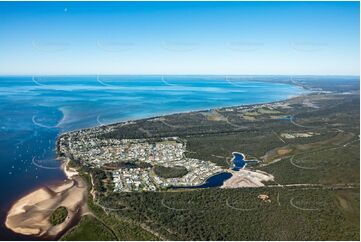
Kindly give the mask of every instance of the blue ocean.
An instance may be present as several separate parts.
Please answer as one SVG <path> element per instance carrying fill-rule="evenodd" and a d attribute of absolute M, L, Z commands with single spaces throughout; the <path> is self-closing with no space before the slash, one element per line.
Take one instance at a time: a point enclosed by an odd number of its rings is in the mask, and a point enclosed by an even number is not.
<path fill-rule="evenodd" d="M 62 76 L 2 76 L 0 80 L 0 188 L 2 193 L 0 197 L 1 218 L 0 239 L 29 239 L 29 237 L 17 235 L 6 229 L 3 224 L 7 211 L 15 200 L 35 189 L 45 184 L 65 179 L 64 175 L 59 168 L 60 164 L 56 159 L 55 144 L 57 136 L 64 132 L 106 124 L 174 113 L 237 105 L 261 103 L 276 101 L 306 93 L 302 87 L 274 82 L 278 80 L 287 80 L 289 77 L 261 77 L 253 76 L 233 77 L 211 76 Z"/>

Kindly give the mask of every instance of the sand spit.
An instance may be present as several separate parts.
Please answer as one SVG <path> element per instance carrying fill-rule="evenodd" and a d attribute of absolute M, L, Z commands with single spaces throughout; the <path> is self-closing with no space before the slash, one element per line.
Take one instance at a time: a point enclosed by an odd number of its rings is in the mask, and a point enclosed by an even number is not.
<path fill-rule="evenodd" d="M 70 171 L 66 169 L 67 163 L 66 161 L 63 166 L 65 173 L 69 178 L 60 184 L 51 185 L 40 188 L 21 198 L 12 206 L 7 215 L 5 225 L 14 232 L 26 235 L 34 235 L 51 239 L 55 238 L 72 225 L 74 221 L 78 219 L 83 214 L 89 212 L 87 205 L 87 185 L 79 175 L 73 170 Z M 54 226 L 51 224 L 49 219 L 53 211 L 60 206 L 63 206 L 67 208 L 68 212 L 68 216 L 65 221 L 61 224 Z"/>
<path fill-rule="evenodd" d="M 251 187 L 259 187 L 266 186 L 261 182 L 269 181 L 273 181 L 274 177 L 271 175 L 265 172 L 257 170 L 255 171 L 251 171 L 246 169 L 242 169 L 238 171 L 232 171 L 232 177 L 224 182 L 223 186 L 220 188 L 230 188 Z"/>

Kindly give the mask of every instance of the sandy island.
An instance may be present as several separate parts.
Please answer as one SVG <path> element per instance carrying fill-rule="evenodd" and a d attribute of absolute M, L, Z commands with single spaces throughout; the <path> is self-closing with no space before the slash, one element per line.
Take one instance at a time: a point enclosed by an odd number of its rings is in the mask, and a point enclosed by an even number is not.
<path fill-rule="evenodd" d="M 68 168 L 68 161 L 64 161 L 62 168 L 67 177 L 65 181 L 60 184 L 49 185 L 36 190 L 16 201 L 8 212 L 5 223 L 6 227 L 17 233 L 28 235 L 33 235 L 51 238 L 55 238 L 72 225 L 72 222 L 79 218 L 81 216 L 89 212 L 87 205 L 87 186 L 85 181 L 78 175 L 77 171 L 71 168 Z M 58 225 L 54 226 L 51 224 L 49 219 L 53 211 L 60 206 L 63 206 L 67 208 L 68 212 L 68 216 L 64 222 Z"/>

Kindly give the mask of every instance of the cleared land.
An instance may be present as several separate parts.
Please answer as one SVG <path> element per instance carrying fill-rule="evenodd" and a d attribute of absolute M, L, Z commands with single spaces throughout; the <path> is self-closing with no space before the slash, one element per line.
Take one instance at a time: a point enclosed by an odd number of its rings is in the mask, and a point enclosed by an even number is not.
<path fill-rule="evenodd" d="M 166 178 L 174 178 L 181 177 L 187 174 L 188 172 L 188 170 L 184 167 L 180 166 L 168 167 L 160 166 L 156 166 L 154 167 L 154 171 L 159 177 Z"/>

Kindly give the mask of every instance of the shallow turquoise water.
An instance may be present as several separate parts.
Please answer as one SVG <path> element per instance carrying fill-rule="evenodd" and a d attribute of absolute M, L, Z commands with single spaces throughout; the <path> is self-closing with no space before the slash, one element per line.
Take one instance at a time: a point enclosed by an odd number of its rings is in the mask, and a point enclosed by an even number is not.
<path fill-rule="evenodd" d="M 100 77 L 94 76 L 38 77 L 24 76 L 22 77 L 0 77 L 0 188 L 3 194 L 0 196 L 1 220 L 3 222 L 5 214 L 12 202 L 34 188 L 53 181 L 58 181 L 65 178 L 59 168 L 59 163 L 55 158 L 55 145 L 56 137 L 62 132 L 126 120 L 142 118 L 172 113 L 236 105 L 260 103 L 282 100 L 306 92 L 299 87 L 280 83 L 264 82 L 279 79 L 284 81 L 287 77 L 243 77 L 239 78 L 175 76 L 169 77 L 147 76 L 112 76 Z M 3 227 L 0 227 L 0 239 L 24 238 L 11 233 Z"/>

